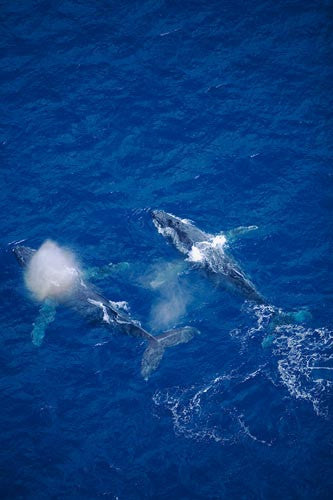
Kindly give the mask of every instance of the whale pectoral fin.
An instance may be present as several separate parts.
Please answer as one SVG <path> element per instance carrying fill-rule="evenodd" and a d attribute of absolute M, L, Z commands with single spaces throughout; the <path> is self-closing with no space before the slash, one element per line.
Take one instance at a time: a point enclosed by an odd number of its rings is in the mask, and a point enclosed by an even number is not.
<path fill-rule="evenodd" d="M 227 240 L 234 240 L 240 236 L 254 230 L 258 229 L 258 226 L 254 225 L 250 225 L 252 226 L 241 226 L 231 230 L 227 231 L 226 234 Z"/>
<path fill-rule="evenodd" d="M 130 264 L 127 262 L 120 262 L 115 264 L 114 263 L 110 263 L 100 267 L 93 267 L 86 270 L 85 269 L 84 276 L 85 279 L 100 279 L 120 274 L 120 273 L 127 272 L 130 268 Z"/>
<path fill-rule="evenodd" d="M 45 300 L 40 309 L 39 314 L 33 326 L 33 329 L 31 334 L 32 338 L 32 343 L 36 346 L 40 346 L 43 340 L 47 326 L 54 320 L 56 312 L 56 304 L 49 300 Z"/>

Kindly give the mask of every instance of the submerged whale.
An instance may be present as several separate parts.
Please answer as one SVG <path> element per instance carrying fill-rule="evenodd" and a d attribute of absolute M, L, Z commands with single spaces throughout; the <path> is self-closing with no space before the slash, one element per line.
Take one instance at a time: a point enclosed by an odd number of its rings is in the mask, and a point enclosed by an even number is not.
<path fill-rule="evenodd" d="M 33 335 L 33 343 L 40 346 L 46 325 L 54 319 L 54 305 L 63 304 L 79 313 L 90 321 L 96 322 L 113 331 L 117 330 L 121 333 L 146 340 L 148 345 L 143 355 L 141 366 L 141 373 L 146 381 L 151 374 L 158 366 L 166 348 L 190 341 L 198 331 L 194 328 L 189 326 L 171 330 L 157 336 L 152 335 L 140 326 L 138 322 L 133 320 L 113 302 L 106 299 L 91 285 L 85 279 L 83 273 L 71 263 L 69 267 L 59 270 L 59 264 L 63 266 L 63 261 L 58 259 L 57 266 L 52 267 L 52 262 L 47 261 L 47 273 L 40 273 L 40 283 L 49 280 L 48 291 L 38 297 L 43 300 L 40 316 L 35 325 Z M 26 269 L 29 274 L 40 271 L 33 265 L 39 251 L 25 246 L 15 245 L 12 250 L 19 264 Z M 29 280 L 32 276 L 24 276 Z M 66 287 L 62 287 L 65 280 Z M 49 244 L 56 245 L 50 241 Z M 58 292 L 62 289 L 61 294 Z"/>
<path fill-rule="evenodd" d="M 255 286 L 229 253 L 227 243 L 228 239 L 235 238 L 237 235 L 257 228 L 256 226 L 240 227 L 226 234 L 222 233 L 216 236 L 205 232 L 194 226 L 192 222 L 186 219 L 182 219 L 164 211 L 160 210 L 153 210 L 151 214 L 153 222 L 159 233 L 170 240 L 180 252 L 186 255 L 188 261 L 204 269 L 217 283 L 229 287 L 238 292 L 246 299 L 254 302 L 258 304 L 265 304 L 266 301 L 256 289 Z"/>

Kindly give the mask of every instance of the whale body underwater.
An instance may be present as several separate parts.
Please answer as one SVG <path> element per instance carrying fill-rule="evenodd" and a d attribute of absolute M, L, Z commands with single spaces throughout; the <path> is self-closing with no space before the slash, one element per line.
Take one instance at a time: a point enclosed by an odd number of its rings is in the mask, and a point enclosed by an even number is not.
<path fill-rule="evenodd" d="M 195 334 L 199 333 L 197 329 L 187 326 L 167 331 L 157 336 L 153 336 L 116 306 L 114 302 L 110 301 L 100 294 L 98 290 L 84 279 L 84 275 L 78 270 L 75 270 L 74 282 L 69 291 L 63 294 L 60 300 L 55 303 L 46 300 L 42 309 L 42 317 L 41 322 L 44 328 L 48 321 L 44 310 L 49 307 L 53 308 L 55 304 L 62 304 L 74 310 L 90 322 L 97 323 L 112 331 L 117 331 L 126 335 L 146 340 L 148 345 L 143 355 L 141 366 L 141 374 L 146 381 L 151 374 L 158 366 L 162 358 L 166 348 L 189 342 Z M 35 249 L 29 247 L 17 245 L 12 250 L 19 264 L 24 268 L 28 267 L 37 253 Z M 35 345 L 40 345 L 44 333 L 43 331 L 42 336 L 33 334 L 33 341 Z M 49 314 L 49 323 L 54 317 L 54 313 Z"/>

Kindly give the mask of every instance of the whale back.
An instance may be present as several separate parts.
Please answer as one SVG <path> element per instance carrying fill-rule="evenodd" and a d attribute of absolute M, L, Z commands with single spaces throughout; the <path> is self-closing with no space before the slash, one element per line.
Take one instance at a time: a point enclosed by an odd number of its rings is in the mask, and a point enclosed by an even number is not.
<path fill-rule="evenodd" d="M 29 247 L 18 245 L 16 245 L 16 246 L 12 248 L 12 251 L 19 264 L 23 267 L 26 267 L 35 253 L 37 251 L 34 249 Z"/>
<path fill-rule="evenodd" d="M 196 243 L 204 241 L 210 236 L 194 226 L 190 220 L 180 218 L 161 210 L 154 210 L 152 213 L 153 222 L 159 233 L 170 240 L 176 247 L 180 251 L 186 255 Z"/>

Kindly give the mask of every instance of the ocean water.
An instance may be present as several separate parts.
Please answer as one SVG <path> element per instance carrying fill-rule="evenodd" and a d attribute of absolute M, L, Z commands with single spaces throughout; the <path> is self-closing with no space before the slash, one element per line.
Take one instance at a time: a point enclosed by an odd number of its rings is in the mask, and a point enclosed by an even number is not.
<path fill-rule="evenodd" d="M 332 498 L 332 393 L 333 375 L 332 266 L 332 148 L 333 14 L 331 1 L 158 1 L 13 0 L 0 2 L 1 27 L 0 248 L 1 405 L 0 492 L 2 499 L 53 499 L 109 497 L 115 499 L 229 499 Z M 154 335 L 177 326 L 192 325 L 202 332 L 189 343 L 168 350 L 156 371 L 146 383 L 139 374 L 144 342 L 89 324 L 70 310 L 60 306 L 40 348 L 32 345 L 31 334 L 40 306 L 25 289 L 22 273 L 10 251 L 12 242 L 23 240 L 36 249 L 48 237 L 73 250 L 92 281 L 110 300 L 128 302 L 132 316 Z M 215 235 L 239 226 L 258 225 L 258 229 L 230 244 L 230 250 L 269 303 L 286 311 L 308 310 L 312 316 L 306 323 L 273 325 L 270 306 L 255 306 L 217 287 L 198 272 L 185 266 L 182 256 L 158 234 L 150 218 L 149 209 L 158 208 L 192 220 L 201 228 Z"/>

